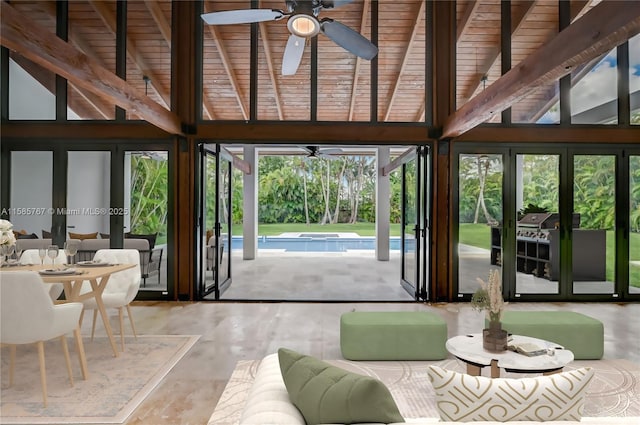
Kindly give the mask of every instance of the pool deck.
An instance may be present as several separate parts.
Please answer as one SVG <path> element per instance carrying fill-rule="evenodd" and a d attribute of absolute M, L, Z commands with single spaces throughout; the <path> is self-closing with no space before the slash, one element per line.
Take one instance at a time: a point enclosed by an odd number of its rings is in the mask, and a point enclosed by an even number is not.
<path fill-rule="evenodd" d="M 374 236 L 366 237 L 361 237 L 358 233 L 348 232 L 284 232 L 279 235 L 267 236 L 270 238 L 297 238 L 301 237 L 320 238 L 374 238 Z"/>

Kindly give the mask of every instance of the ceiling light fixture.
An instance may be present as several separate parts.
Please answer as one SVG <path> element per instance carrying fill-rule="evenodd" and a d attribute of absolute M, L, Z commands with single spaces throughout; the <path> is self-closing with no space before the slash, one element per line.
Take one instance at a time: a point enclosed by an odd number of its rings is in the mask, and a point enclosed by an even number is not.
<path fill-rule="evenodd" d="M 307 38 L 308 37 L 312 37 L 318 34 L 320 30 L 320 25 L 318 21 L 313 17 L 309 15 L 303 14 L 293 15 L 288 21 L 287 24 L 289 31 L 299 37 Z"/>

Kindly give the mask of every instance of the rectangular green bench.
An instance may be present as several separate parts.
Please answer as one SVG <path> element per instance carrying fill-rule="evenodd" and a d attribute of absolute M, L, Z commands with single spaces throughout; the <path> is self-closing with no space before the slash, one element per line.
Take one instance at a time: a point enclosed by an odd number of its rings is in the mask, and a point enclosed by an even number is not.
<path fill-rule="evenodd" d="M 350 312 L 342 315 L 340 322 L 340 344 L 343 357 L 350 360 L 441 360 L 447 358 L 447 351 L 445 345 L 447 338 L 447 326 L 445 320 L 437 314 L 429 312 Z"/>
<path fill-rule="evenodd" d="M 554 342 L 572 351 L 576 360 L 601 359 L 604 351 L 604 328 L 602 323 L 598 320 L 580 313 L 567 311 L 504 311 L 502 319 L 502 328 L 512 334 L 528 336 Z"/>

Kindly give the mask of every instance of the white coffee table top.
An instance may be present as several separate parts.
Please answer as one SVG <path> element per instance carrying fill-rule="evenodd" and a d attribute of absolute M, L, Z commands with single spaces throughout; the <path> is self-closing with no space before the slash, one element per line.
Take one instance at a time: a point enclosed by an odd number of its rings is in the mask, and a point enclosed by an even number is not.
<path fill-rule="evenodd" d="M 531 357 L 508 350 L 501 353 L 494 353 L 484 349 L 482 343 L 482 334 L 469 334 L 453 337 L 446 341 L 446 348 L 451 354 L 463 361 L 481 366 L 489 366 L 493 360 L 497 361 L 497 367 L 512 371 L 533 372 L 541 372 L 561 369 L 575 359 L 572 352 L 555 343 L 535 338 L 517 335 L 513 335 L 513 340 L 508 344 L 532 343 L 543 348 L 548 349 L 550 354 L 545 354 Z"/>

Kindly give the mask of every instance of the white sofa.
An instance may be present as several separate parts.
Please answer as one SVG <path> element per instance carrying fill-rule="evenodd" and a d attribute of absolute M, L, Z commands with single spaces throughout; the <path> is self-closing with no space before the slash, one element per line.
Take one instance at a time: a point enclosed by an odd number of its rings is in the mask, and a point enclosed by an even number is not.
<path fill-rule="evenodd" d="M 277 353 L 265 357 L 258 368 L 255 380 L 249 392 L 240 420 L 240 425 L 305 425 L 305 421 L 299 411 L 291 402 L 281 375 Z M 638 424 L 638 418 L 606 417 L 584 417 L 581 422 L 565 421 L 557 421 L 545 422 L 545 424 L 562 425 L 582 424 L 586 423 L 590 424 L 607 425 Z M 406 418 L 407 423 L 415 425 L 428 424 L 454 424 L 454 422 L 440 422 L 438 418 Z M 514 423 L 518 425 L 540 425 L 541 422 L 520 421 Z M 481 425 L 490 425 L 503 424 L 499 422 L 480 422 Z M 212 416 L 207 425 L 219 425 Z M 365 424 L 369 425 L 382 425 L 380 424 Z"/>

